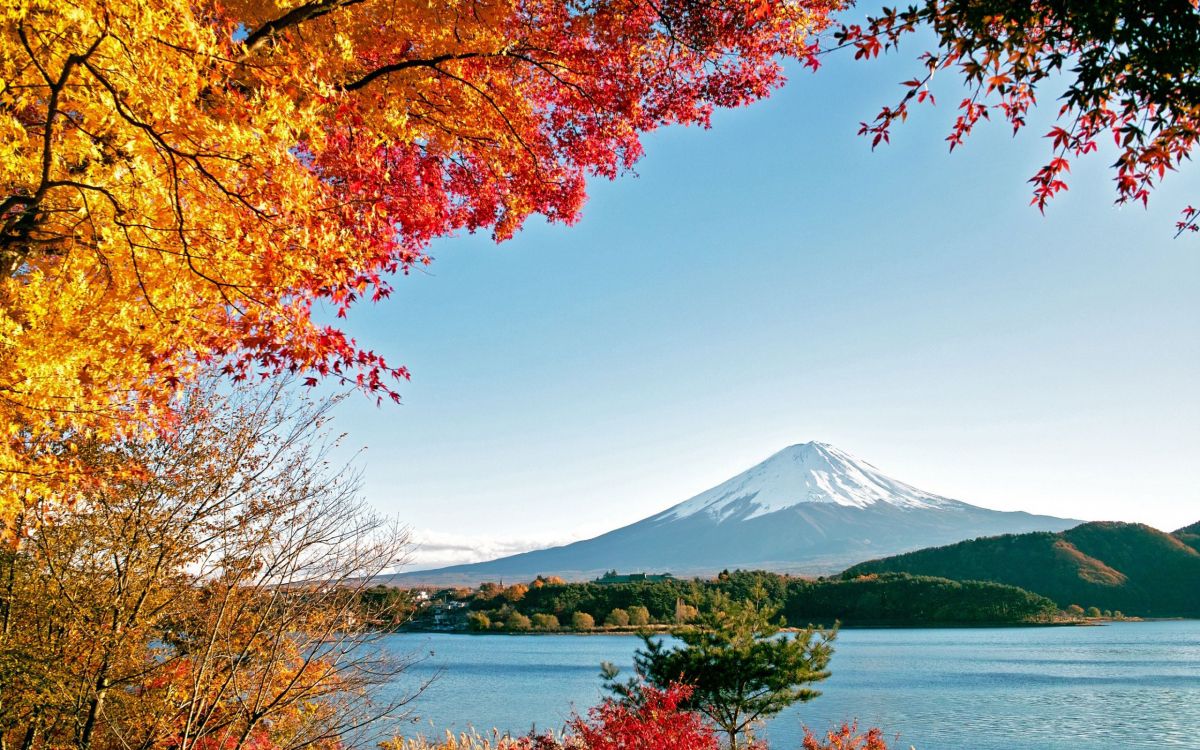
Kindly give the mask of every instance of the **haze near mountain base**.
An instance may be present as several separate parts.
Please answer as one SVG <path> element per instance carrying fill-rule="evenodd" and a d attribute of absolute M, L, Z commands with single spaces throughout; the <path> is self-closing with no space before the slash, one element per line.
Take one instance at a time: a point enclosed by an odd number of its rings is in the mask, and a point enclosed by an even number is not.
<path fill-rule="evenodd" d="M 529 580 L 542 573 L 577 581 L 596 577 L 608 570 L 670 572 L 676 575 L 708 575 L 724 569 L 759 569 L 802 574 L 826 574 L 868 559 L 989 535 L 1035 531 L 1062 531 L 1081 521 L 1026 513 L 990 510 L 929 493 L 888 477 L 872 465 L 825 443 L 812 442 L 790 446 L 716 487 L 653 516 L 588 540 L 483 562 L 394 575 L 389 582 L 401 585 L 472 585 L 494 579 Z"/>

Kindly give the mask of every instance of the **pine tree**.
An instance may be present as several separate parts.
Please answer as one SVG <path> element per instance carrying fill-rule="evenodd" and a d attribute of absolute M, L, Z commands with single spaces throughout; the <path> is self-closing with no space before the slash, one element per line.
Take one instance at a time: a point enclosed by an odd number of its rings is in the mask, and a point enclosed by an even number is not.
<path fill-rule="evenodd" d="M 639 678 L 663 690 L 677 681 L 693 688 L 685 707 L 702 713 L 727 736 L 730 750 L 746 747 L 752 726 L 795 703 L 811 700 L 821 694 L 807 685 L 826 679 L 836 631 L 809 628 L 792 635 L 781 635 L 782 620 L 777 618 L 778 610 L 758 604 L 764 597 L 738 602 L 719 592 L 695 626 L 678 629 L 671 633 L 684 645 L 668 649 L 663 640 L 643 634 L 644 647 L 635 654 L 634 666 Z M 639 679 L 616 682 L 617 671 L 610 663 L 601 666 L 607 687 L 624 700 L 637 702 Z"/>

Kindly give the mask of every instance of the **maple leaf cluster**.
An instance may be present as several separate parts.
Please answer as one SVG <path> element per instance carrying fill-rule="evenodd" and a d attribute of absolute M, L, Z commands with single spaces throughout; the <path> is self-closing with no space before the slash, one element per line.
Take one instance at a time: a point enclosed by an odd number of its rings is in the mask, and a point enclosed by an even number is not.
<path fill-rule="evenodd" d="M 54 478 L 71 467 L 71 441 L 125 437 L 170 426 L 172 398 L 198 374 L 216 367 L 237 381 L 301 372 L 309 385 L 328 377 L 382 398 L 398 399 L 395 385 L 410 374 L 321 319 L 345 315 L 355 302 L 388 297 L 393 277 L 427 263 L 430 241 L 460 231 L 488 231 L 503 241 L 534 213 L 568 224 L 580 215 L 588 176 L 614 177 L 639 159 L 642 133 L 673 123 L 706 125 L 715 107 L 737 107 L 765 96 L 782 82 L 781 58 L 808 55 L 807 35 L 824 27 L 838 0 L 447 0 L 435 3 L 396 3 L 379 0 L 128 0 L 17 0 L 0 11 L 0 419 L 0 470 L 6 479 L 1 507 L 61 491 Z"/>
<path fill-rule="evenodd" d="M 663 688 L 645 684 L 641 685 L 639 699 L 634 703 L 609 699 L 590 709 L 587 718 L 577 717 L 568 725 L 581 750 L 718 750 L 719 744 L 713 729 L 703 722 L 700 714 L 681 708 L 693 693 L 690 686 L 676 683 Z"/>
<path fill-rule="evenodd" d="M 910 105 L 935 102 L 930 85 L 937 71 L 956 70 L 968 89 L 947 139 L 952 150 L 963 143 L 979 122 L 996 115 L 1011 124 L 1014 134 L 1024 127 L 1041 85 L 1065 82 L 1056 125 L 1046 134 L 1052 157 L 1032 176 L 1032 204 L 1043 212 L 1051 199 L 1066 188 L 1072 158 L 1095 152 L 1105 137 L 1111 137 L 1117 156 L 1113 165 L 1118 204 L 1148 202 L 1152 188 L 1189 158 L 1200 137 L 1200 13 L 1195 0 L 1035 0 L 926 0 L 903 9 L 886 8 L 863 24 L 845 24 L 833 35 L 837 47 L 852 48 L 856 59 L 870 59 L 897 47 L 903 36 L 928 27 L 937 38 L 937 49 L 922 54 L 923 73 L 903 83 L 906 92 L 897 104 L 883 108 L 872 122 L 861 124 L 860 134 L 870 137 L 873 147 L 889 141 L 892 125 L 907 118 Z M 1177 225 L 1178 233 L 1197 230 L 1197 212 L 1188 207 Z"/>

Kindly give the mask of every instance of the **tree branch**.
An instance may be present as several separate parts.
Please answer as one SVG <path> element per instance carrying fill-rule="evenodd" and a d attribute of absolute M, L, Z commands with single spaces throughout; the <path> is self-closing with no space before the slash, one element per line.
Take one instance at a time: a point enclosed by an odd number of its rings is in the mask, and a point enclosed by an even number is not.
<path fill-rule="evenodd" d="M 357 90 L 366 86 L 380 77 L 409 68 L 422 67 L 437 69 L 440 64 L 448 61 L 500 56 L 505 53 L 465 52 L 467 53 L 447 54 L 440 55 L 431 58 L 406 60 L 377 68 L 369 72 L 356 80 L 341 84 L 339 88 L 345 91 Z"/>
<path fill-rule="evenodd" d="M 247 56 L 258 51 L 282 31 L 328 14 L 334 10 L 358 4 L 365 0 L 317 0 L 297 7 L 280 17 L 264 24 L 250 33 L 243 42 Z"/>

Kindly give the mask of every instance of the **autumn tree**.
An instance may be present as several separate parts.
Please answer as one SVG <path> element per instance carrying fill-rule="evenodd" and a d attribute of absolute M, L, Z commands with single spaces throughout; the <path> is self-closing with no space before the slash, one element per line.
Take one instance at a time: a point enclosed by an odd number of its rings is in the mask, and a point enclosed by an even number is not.
<path fill-rule="evenodd" d="M 277 388 L 264 392 L 217 393 L 192 390 L 180 408 L 184 423 L 170 438 L 86 445 L 81 449 L 86 462 L 133 462 L 140 470 L 86 492 L 71 513 L 50 502 L 25 509 L 27 536 L 0 556 L 0 746 L 14 750 L 152 748 L 240 750 L 332 749 L 347 745 L 376 719 L 397 714 L 405 699 L 376 701 L 372 693 L 405 666 L 375 644 L 401 599 L 366 597 L 371 578 L 395 564 L 404 536 L 363 507 L 352 475 L 327 469 L 319 432 L 326 406 L 309 407 L 287 401 Z"/>
<path fill-rule="evenodd" d="M 629 624 L 635 626 L 645 626 L 650 624 L 650 616 L 648 608 L 640 605 L 635 605 L 628 608 Z"/>
<path fill-rule="evenodd" d="M 1046 134 L 1051 158 L 1031 179 L 1034 204 L 1042 211 L 1053 196 L 1066 188 L 1071 159 L 1097 151 L 1105 139 L 1116 143 L 1115 176 L 1117 203 L 1147 203 L 1152 188 L 1189 158 L 1200 136 L 1200 11 L 1194 0 L 923 0 L 905 7 L 886 8 L 862 24 L 843 25 L 834 35 L 835 46 L 853 47 L 855 58 L 872 58 L 897 47 L 905 36 L 926 28 L 933 33 L 937 47 L 922 54 L 919 73 L 904 83 L 905 93 L 898 103 L 883 108 L 873 122 L 862 124 L 861 132 L 871 138 L 873 146 L 890 139 L 891 126 L 906 119 L 912 104 L 934 103 L 933 79 L 939 71 L 952 71 L 968 88 L 947 139 L 951 149 L 958 147 L 980 122 L 997 116 L 1019 132 L 1046 85 L 1064 86 L 1058 97 L 1058 123 Z M 1179 232 L 1199 230 L 1200 211 L 1188 206 L 1177 226 Z"/>
<path fill-rule="evenodd" d="M 523 599 L 530 589 L 527 585 L 521 583 L 517 583 L 506 588 L 501 592 L 500 596 L 510 603 L 516 603 Z"/>
<path fill-rule="evenodd" d="M 512 236 L 531 214 L 570 224 L 579 217 L 588 176 L 611 178 L 637 162 L 643 133 L 673 123 L 706 125 L 715 107 L 737 107 L 766 96 L 782 82 L 780 58 L 805 56 L 807 33 L 822 27 L 835 0 L 599 0 L 449 0 L 433 3 L 397 3 L 384 0 L 128 0 L 14 0 L 0 12 L 0 399 L 1 506 L 10 520 L 23 502 L 62 496 L 60 474 L 84 470 L 62 446 L 64 437 L 123 437 L 169 426 L 173 398 L 208 365 L 237 380 L 299 372 L 311 383 L 327 376 L 381 397 L 398 398 L 396 382 L 409 374 L 323 320 L 346 315 L 355 302 L 388 297 L 393 276 L 429 262 L 428 243 L 459 231 L 490 231 L 498 241 Z"/>
<path fill-rule="evenodd" d="M 698 616 L 699 612 L 697 607 L 686 604 L 680 596 L 676 601 L 673 619 L 675 624 L 680 625 L 686 624 L 694 620 Z"/>
<path fill-rule="evenodd" d="M 638 701 L 638 687 L 643 680 L 661 689 L 677 682 L 691 687 L 692 693 L 681 707 L 701 712 L 727 737 L 730 750 L 743 747 L 754 725 L 797 702 L 812 700 L 820 694 L 808 685 L 826 679 L 836 631 L 809 628 L 789 635 L 782 633 L 777 611 L 751 601 L 736 601 L 718 592 L 694 626 L 676 629 L 672 634 L 682 645 L 669 647 L 663 639 L 643 634 L 643 647 L 636 652 L 634 662 L 636 676 L 625 682 L 617 681 L 619 672 L 612 664 L 601 665 L 607 688 L 627 701 Z"/>
<path fill-rule="evenodd" d="M 501 584 L 494 582 L 483 582 L 478 589 L 478 598 L 488 600 L 494 599 L 499 596 L 505 590 Z"/>
<path fill-rule="evenodd" d="M 532 626 L 532 622 L 529 617 L 513 609 L 504 620 L 504 626 L 508 629 L 518 631 L 523 631 L 530 630 Z"/>

